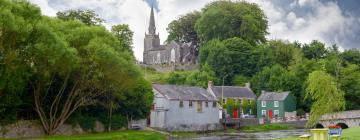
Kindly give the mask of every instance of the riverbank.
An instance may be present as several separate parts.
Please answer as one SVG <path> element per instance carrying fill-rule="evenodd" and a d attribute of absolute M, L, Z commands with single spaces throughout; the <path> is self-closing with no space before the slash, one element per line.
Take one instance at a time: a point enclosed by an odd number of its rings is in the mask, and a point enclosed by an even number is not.
<path fill-rule="evenodd" d="M 115 139 L 134 140 L 163 140 L 167 139 L 167 136 L 162 134 L 158 132 L 150 131 L 140 131 L 130 130 L 126 130 L 124 131 L 118 131 L 108 132 L 89 134 L 82 135 L 68 136 L 49 136 L 37 138 L 31 138 L 31 140 L 110 140 Z M 13 139 L 1 139 L 0 137 L 0 140 L 22 140 L 25 138 Z"/>
<path fill-rule="evenodd" d="M 234 129 L 230 128 L 230 129 L 216 131 L 206 132 L 170 132 L 170 137 L 173 139 L 180 139 L 193 138 L 212 137 L 216 137 L 218 136 L 223 137 L 227 137 L 246 136 L 246 137 L 250 136 L 257 135 L 263 132 L 266 133 L 273 133 L 270 131 L 283 131 L 292 130 L 296 129 L 296 128 L 290 125 L 284 124 L 262 124 L 264 125 L 250 126 L 242 127 L 239 129 Z"/>
<path fill-rule="evenodd" d="M 360 138 L 360 127 L 354 127 L 352 128 L 344 129 L 341 136 L 341 139 L 346 139 L 350 140 L 354 139 L 355 140 L 355 138 Z M 289 138 L 284 138 L 278 140 L 300 140 L 300 138 L 298 137 L 287 137 Z"/>

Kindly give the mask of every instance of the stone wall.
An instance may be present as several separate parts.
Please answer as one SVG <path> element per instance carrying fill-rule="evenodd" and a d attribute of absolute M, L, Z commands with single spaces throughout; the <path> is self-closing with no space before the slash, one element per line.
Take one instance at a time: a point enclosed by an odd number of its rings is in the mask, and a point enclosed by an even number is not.
<path fill-rule="evenodd" d="M 20 120 L 13 124 L 11 124 L 4 126 L 0 126 L 0 138 L 12 138 L 31 137 L 40 137 L 45 135 L 45 133 L 39 121 L 35 120 Z M 63 124 L 58 130 L 55 134 L 58 135 L 74 135 L 87 133 L 89 133 L 85 131 L 78 125 L 73 126 L 69 124 Z M 105 130 L 104 125 L 99 122 L 95 122 L 95 128 L 94 128 L 96 132 L 101 132 Z"/>
<path fill-rule="evenodd" d="M 169 72 L 177 70 L 193 70 L 198 68 L 198 65 L 196 64 L 167 64 L 147 65 L 141 64 L 142 67 L 149 67 L 154 69 L 159 72 Z"/>

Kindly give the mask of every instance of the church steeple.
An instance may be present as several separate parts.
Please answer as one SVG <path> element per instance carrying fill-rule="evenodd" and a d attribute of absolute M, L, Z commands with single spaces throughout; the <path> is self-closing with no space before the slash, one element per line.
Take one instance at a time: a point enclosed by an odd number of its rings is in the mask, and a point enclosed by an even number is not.
<path fill-rule="evenodd" d="M 149 29 L 149 34 L 151 35 L 155 35 L 156 29 L 155 24 L 154 13 L 153 9 L 153 5 L 152 4 L 150 18 L 149 26 L 148 31 Z"/>

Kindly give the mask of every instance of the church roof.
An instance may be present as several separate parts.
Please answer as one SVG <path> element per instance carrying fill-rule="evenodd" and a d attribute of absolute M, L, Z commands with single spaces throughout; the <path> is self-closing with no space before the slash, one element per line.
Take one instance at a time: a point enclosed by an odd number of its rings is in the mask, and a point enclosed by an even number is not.
<path fill-rule="evenodd" d="M 162 94 L 167 98 L 170 100 L 194 100 L 212 101 L 216 101 L 216 98 L 206 91 L 204 88 L 195 86 L 187 86 L 171 85 L 167 85 L 153 84 L 153 88 L 161 94 Z"/>

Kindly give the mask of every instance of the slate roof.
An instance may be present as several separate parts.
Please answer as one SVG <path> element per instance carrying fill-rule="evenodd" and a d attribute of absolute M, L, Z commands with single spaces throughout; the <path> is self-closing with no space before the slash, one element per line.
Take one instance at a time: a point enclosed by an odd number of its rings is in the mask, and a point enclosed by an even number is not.
<path fill-rule="evenodd" d="M 290 92 L 286 91 L 288 92 L 266 92 L 266 91 L 262 93 L 258 98 L 258 100 L 263 100 L 272 101 L 276 101 L 274 100 L 280 101 L 285 100 L 287 96 L 288 96 Z"/>
<path fill-rule="evenodd" d="M 251 89 L 247 88 L 248 87 L 231 86 L 225 86 L 224 85 L 223 90 L 224 97 L 232 97 L 249 98 L 256 98 L 256 96 Z M 212 86 L 211 88 L 214 93 L 217 97 L 221 97 L 222 95 L 222 86 Z"/>
<path fill-rule="evenodd" d="M 162 94 L 167 98 L 170 100 L 201 100 L 206 101 L 204 100 L 212 101 L 216 101 L 216 98 L 209 93 L 203 88 L 195 86 L 187 86 L 171 85 L 167 85 L 153 84 L 153 88 L 161 94 Z"/>

